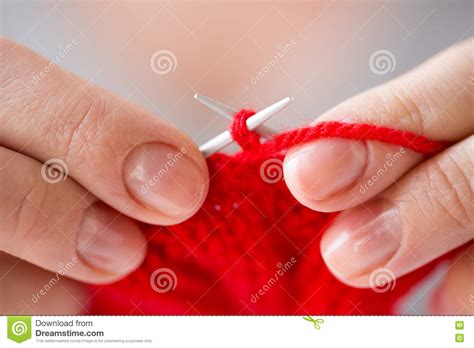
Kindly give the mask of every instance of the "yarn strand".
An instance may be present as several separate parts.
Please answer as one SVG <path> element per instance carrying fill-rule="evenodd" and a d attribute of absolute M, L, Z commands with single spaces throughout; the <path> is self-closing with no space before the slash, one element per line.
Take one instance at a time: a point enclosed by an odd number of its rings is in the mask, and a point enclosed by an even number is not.
<path fill-rule="evenodd" d="M 424 136 L 412 132 L 399 130 L 386 127 L 368 124 L 354 124 L 334 121 L 328 122 L 322 122 L 312 126 L 308 126 L 288 131 L 281 133 L 264 143 L 260 143 L 258 134 L 253 131 L 248 130 L 246 123 L 247 118 L 253 115 L 253 111 L 244 109 L 237 113 L 229 129 L 234 139 L 241 147 L 243 151 L 236 155 L 240 158 L 252 160 L 258 160 L 283 154 L 292 147 L 310 142 L 318 139 L 334 137 L 357 140 L 367 140 L 378 141 L 394 145 L 398 145 L 416 152 L 428 155 L 433 155 L 440 152 L 449 146 L 451 143 L 440 141 L 432 140 Z"/>

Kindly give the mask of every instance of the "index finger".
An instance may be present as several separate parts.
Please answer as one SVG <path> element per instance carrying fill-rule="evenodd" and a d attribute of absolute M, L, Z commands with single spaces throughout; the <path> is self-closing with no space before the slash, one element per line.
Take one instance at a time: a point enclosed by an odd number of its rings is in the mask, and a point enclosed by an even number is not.
<path fill-rule="evenodd" d="M 56 66 L 52 67 L 39 81 L 31 78 L 46 68 L 49 62 L 31 51 L 6 40 L 0 40 L 0 48 L 2 52 L 2 63 L 0 67 L 0 77 L 3 85 L 0 91 L 0 115 L 2 123 L 0 134 L 3 145 L 41 161 L 63 164 L 68 174 L 97 197 L 123 213 L 141 221 L 157 224 L 172 224 L 183 220 L 198 210 L 207 191 L 208 172 L 204 158 L 190 139 L 168 122 L 158 118 L 96 86 L 90 84 Z"/>

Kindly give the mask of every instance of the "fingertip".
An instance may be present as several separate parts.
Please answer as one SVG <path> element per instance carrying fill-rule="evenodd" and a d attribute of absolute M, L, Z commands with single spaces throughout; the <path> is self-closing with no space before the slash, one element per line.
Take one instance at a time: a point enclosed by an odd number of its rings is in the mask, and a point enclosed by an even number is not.
<path fill-rule="evenodd" d="M 143 261 L 146 253 L 146 239 L 136 222 L 114 210 L 103 203 L 95 203 L 87 209 L 84 216 L 77 234 L 76 247 L 78 255 L 82 262 L 88 266 L 94 275 L 94 283 L 109 282 L 120 279 L 138 268 Z"/>
<path fill-rule="evenodd" d="M 189 152 L 185 147 L 179 149 L 167 144 L 154 142 L 140 145 L 131 150 L 124 162 L 123 169 L 123 176 L 125 185 L 133 198 L 148 209 L 154 210 L 160 214 L 157 220 L 160 224 L 178 223 L 192 215 L 197 211 L 203 202 L 208 188 L 208 179 L 207 166 L 202 164 L 204 160 Z"/>
<path fill-rule="evenodd" d="M 290 151 L 286 156 L 284 164 L 285 180 L 290 190 L 295 197 L 304 204 L 314 209 L 324 208 L 324 201 L 352 187 L 363 173 L 367 162 L 367 150 L 364 142 L 335 138 L 322 139 L 306 145 L 301 146 Z"/>
<path fill-rule="evenodd" d="M 358 206 L 340 214 L 333 223 L 326 231 L 321 240 L 321 254 L 327 266 L 336 277 L 345 283 L 358 287 L 368 286 L 368 277 L 374 272 L 381 269 L 385 269 L 391 260 L 400 248 L 403 232 L 400 216 L 396 208 L 382 201 L 378 200 L 369 203 L 364 206 Z"/>

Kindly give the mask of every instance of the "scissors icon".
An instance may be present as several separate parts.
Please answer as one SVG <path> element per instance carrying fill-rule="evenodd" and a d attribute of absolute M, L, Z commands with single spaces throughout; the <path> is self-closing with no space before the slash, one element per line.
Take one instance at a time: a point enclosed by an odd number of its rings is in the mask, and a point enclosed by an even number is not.
<path fill-rule="evenodd" d="M 324 323 L 324 320 L 320 318 L 316 319 L 315 319 L 310 316 L 305 316 L 307 317 L 303 317 L 304 320 L 312 322 L 314 327 L 316 330 L 320 330 L 321 326 L 322 325 L 319 325 Z"/>

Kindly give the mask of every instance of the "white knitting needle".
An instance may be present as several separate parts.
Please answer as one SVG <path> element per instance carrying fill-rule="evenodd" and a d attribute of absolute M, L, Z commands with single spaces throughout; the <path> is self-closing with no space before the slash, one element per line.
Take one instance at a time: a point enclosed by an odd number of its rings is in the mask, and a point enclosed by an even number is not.
<path fill-rule="evenodd" d="M 260 111 L 247 119 L 246 123 L 249 130 L 254 130 L 262 124 L 268 120 L 278 112 L 285 108 L 293 99 L 292 97 L 287 97 Z M 224 131 L 224 132 L 215 137 L 199 147 L 200 150 L 206 158 L 219 150 L 233 142 L 232 136 L 229 131 Z"/>
<path fill-rule="evenodd" d="M 203 95 L 195 94 L 194 99 L 229 120 L 233 120 L 233 118 L 238 111 L 229 106 Z M 262 124 L 256 131 L 265 138 L 269 139 L 278 132 Z"/>
<path fill-rule="evenodd" d="M 194 94 L 194 99 L 206 106 L 220 115 L 225 117 L 227 119 L 232 121 L 233 117 L 237 112 L 238 111 L 229 106 L 203 95 L 198 94 Z"/>

